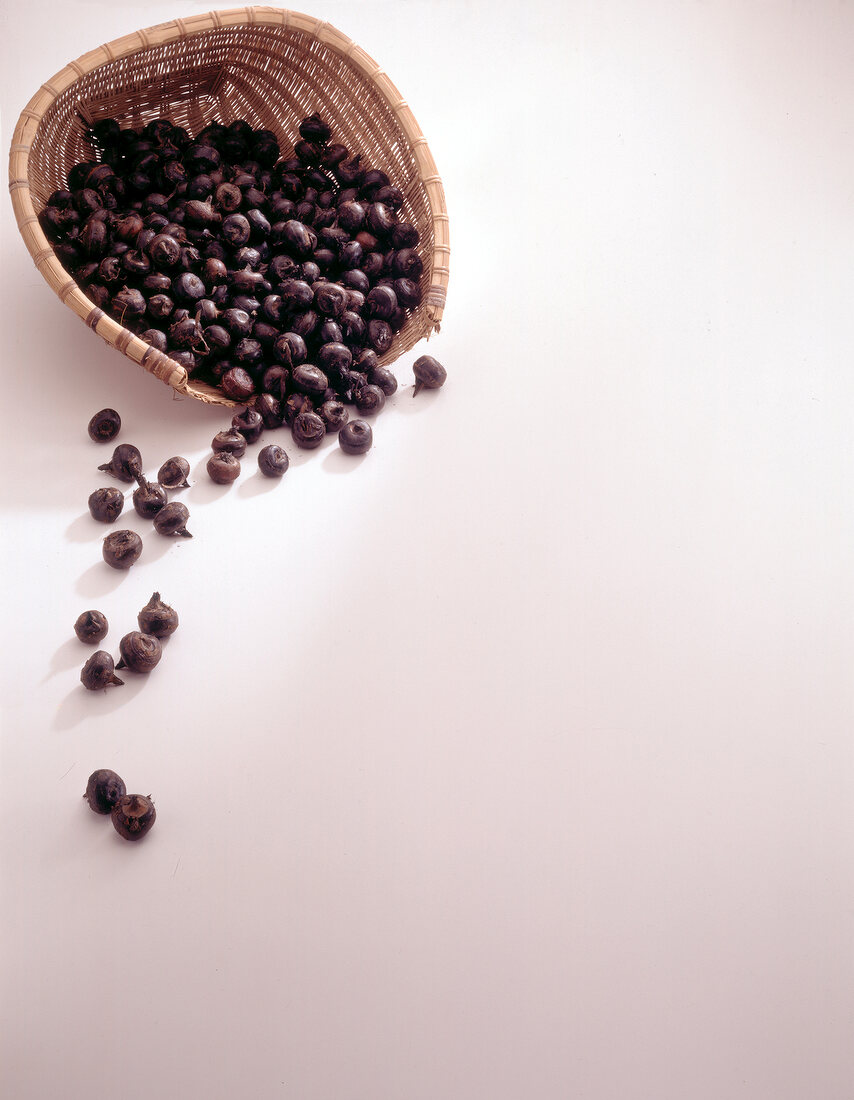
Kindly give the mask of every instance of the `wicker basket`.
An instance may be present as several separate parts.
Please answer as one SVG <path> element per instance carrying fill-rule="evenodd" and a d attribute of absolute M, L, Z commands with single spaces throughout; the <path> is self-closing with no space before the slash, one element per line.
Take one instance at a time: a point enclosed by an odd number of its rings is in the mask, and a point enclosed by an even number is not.
<path fill-rule="evenodd" d="M 424 263 L 421 300 L 381 361 L 389 364 L 440 325 L 448 281 L 448 222 L 442 185 L 431 154 L 413 114 L 388 76 L 360 47 L 324 21 L 288 10 L 253 6 L 193 16 L 135 32 L 81 56 L 40 88 L 20 115 L 10 150 L 10 192 L 19 229 L 39 270 L 60 299 L 108 343 L 174 389 L 208 403 L 234 404 L 212 386 L 188 380 L 186 370 L 95 307 L 62 267 L 36 219 L 52 191 L 64 186 L 69 169 L 77 162 L 94 158 L 82 124 L 110 116 L 137 127 L 161 115 L 195 133 L 213 119 L 227 123 L 240 117 L 276 133 L 284 155 L 289 155 L 299 121 L 316 110 L 332 126 L 334 139 L 359 152 L 368 166 L 382 168 L 406 196 L 401 216 L 418 226 Z"/>

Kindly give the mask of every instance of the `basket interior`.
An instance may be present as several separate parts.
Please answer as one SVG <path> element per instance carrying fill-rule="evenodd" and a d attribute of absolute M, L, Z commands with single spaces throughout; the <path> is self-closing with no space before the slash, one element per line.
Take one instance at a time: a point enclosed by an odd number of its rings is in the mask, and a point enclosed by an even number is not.
<path fill-rule="evenodd" d="M 420 236 L 419 252 L 425 261 L 421 282 L 422 302 L 430 286 L 434 233 L 429 198 L 412 151 L 392 109 L 375 85 L 344 56 L 312 35 L 294 27 L 258 23 L 211 28 L 112 60 L 81 76 L 54 100 L 40 121 L 29 155 L 29 189 L 37 212 L 55 189 L 65 186 L 68 171 L 77 162 L 96 158 L 85 138 L 84 123 L 115 116 L 122 126 L 138 127 L 161 115 L 195 133 L 214 119 L 226 123 L 243 117 L 253 126 L 269 129 L 278 136 L 283 157 L 291 155 L 300 120 L 316 111 L 332 126 L 333 139 L 362 154 L 363 166 L 382 168 L 406 198 L 399 216 L 417 226 Z M 414 310 L 381 361 L 389 364 L 430 332 L 433 327 L 422 306 Z"/>

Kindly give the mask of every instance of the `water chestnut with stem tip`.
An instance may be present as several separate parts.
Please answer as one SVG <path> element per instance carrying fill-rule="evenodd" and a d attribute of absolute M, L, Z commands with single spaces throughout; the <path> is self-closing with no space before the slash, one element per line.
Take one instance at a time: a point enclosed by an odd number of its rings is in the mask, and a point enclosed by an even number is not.
<path fill-rule="evenodd" d="M 120 444 L 115 449 L 109 462 L 98 466 L 99 470 L 107 473 L 125 483 L 130 483 L 142 477 L 142 460 L 140 451 L 133 444 Z"/>
<path fill-rule="evenodd" d="M 172 502 L 163 506 L 156 514 L 153 521 L 155 530 L 160 534 L 168 536 L 177 536 L 187 538 L 193 538 L 192 534 L 186 529 L 186 524 L 189 519 L 189 510 L 182 502 Z"/>
<path fill-rule="evenodd" d="M 154 592 L 148 603 L 142 608 L 137 617 L 139 629 L 142 633 L 160 639 L 170 636 L 177 630 L 179 623 L 178 614 L 173 608 L 162 601 L 159 592 Z"/>
<path fill-rule="evenodd" d="M 102 612 L 95 610 L 82 612 L 75 622 L 74 627 L 75 634 L 80 641 L 89 644 L 94 644 L 102 640 L 108 632 L 108 622 L 106 617 Z"/>
<path fill-rule="evenodd" d="M 102 690 L 111 685 L 123 685 L 124 681 L 115 675 L 115 668 L 112 656 L 106 651 L 98 651 L 87 660 L 81 671 L 80 679 L 85 689 L 92 691 Z"/>
<path fill-rule="evenodd" d="M 139 794 L 124 794 L 114 805 L 111 812 L 111 819 L 116 832 L 124 839 L 130 841 L 138 841 L 150 831 L 156 819 L 156 810 L 153 802 L 150 797 Z"/>
<path fill-rule="evenodd" d="M 122 512 L 124 505 L 124 495 L 117 487 L 104 487 L 94 491 L 88 498 L 88 506 L 92 518 L 102 523 L 113 523 Z"/>
<path fill-rule="evenodd" d="M 132 631 L 124 636 L 119 643 L 120 659 L 114 668 L 119 669 L 126 668 L 137 673 L 149 673 L 160 661 L 162 654 L 162 648 L 159 639 L 153 635 L 138 631 Z"/>
<path fill-rule="evenodd" d="M 120 530 L 111 533 L 103 540 L 102 549 L 102 556 L 107 565 L 117 570 L 126 570 L 132 567 L 141 555 L 143 547 L 142 539 L 136 532 L 129 530 Z"/>
<path fill-rule="evenodd" d="M 190 469 L 189 463 L 184 457 L 174 456 L 163 463 L 158 471 L 157 480 L 163 488 L 172 490 L 189 487 L 188 476 Z"/>

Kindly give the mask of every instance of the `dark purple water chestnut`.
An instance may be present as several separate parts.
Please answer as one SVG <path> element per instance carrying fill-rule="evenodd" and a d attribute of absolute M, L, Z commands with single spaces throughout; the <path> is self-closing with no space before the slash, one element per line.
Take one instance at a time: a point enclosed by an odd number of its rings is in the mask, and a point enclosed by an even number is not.
<path fill-rule="evenodd" d="M 178 321 L 169 327 L 169 338 L 172 346 L 179 349 L 191 349 L 200 348 L 203 352 L 208 350 L 208 346 L 205 341 L 203 328 L 198 322 L 189 317 Z"/>
<path fill-rule="evenodd" d="M 354 289 L 365 295 L 370 291 L 371 287 L 370 280 L 363 270 L 359 269 L 351 269 L 343 272 L 340 279 L 340 283 L 346 288 Z"/>
<path fill-rule="evenodd" d="M 143 481 L 134 491 L 132 498 L 135 510 L 142 518 L 151 519 L 167 504 L 167 495 L 165 490 L 160 484 Z"/>
<path fill-rule="evenodd" d="M 235 401 L 245 401 L 255 393 L 255 384 L 251 374 L 241 366 L 232 366 L 220 379 L 219 387 L 225 395 Z"/>
<path fill-rule="evenodd" d="M 189 483 L 187 479 L 190 471 L 189 463 L 184 457 L 176 456 L 165 461 L 158 470 L 157 480 L 164 488 L 172 490 L 189 487 Z"/>
<path fill-rule="evenodd" d="M 345 406 L 340 400 L 329 399 L 324 401 L 318 409 L 318 414 L 323 422 L 327 433 L 332 434 L 338 432 L 350 417 Z"/>
<path fill-rule="evenodd" d="M 352 455 L 360 455 L 366 453 L 372 446 L 372 430 L 369 424 L 363 420 L 357 419 L 346 422 L 338 433 L 339 446 L 343 452 Z"/>
<path fill-rule="evenodd" d="M 186 538 L 193 538 L 192 534 L 186 529 L 186 524 L 189 519 L 189 511 L 183 503 L 177 502 L 172 502 L 163 506 L 154 517 L 154 528 L 160 534 L 170 536 L 178 536 Z"/>
<path fill-rule="evenodd" d="M 379 279 L 382 274 L 384 266 L 383 255 L 376 251 L 366 251 L 361 263 L 361 270 L 365 275 L 369 282 Z"/>
<path fill-rule="evenodd" d="M 184 163 L 188 171 L 194 175 L 211 172 L 219 167 L 221 163 L 220 153 L 211 145 L 197 142 L 188 147 L 184 153 Z"/>
<path fill-rule="evenodd" d="M 105 408 L 96 413 L 89 422 L 87 431 L 92 441 L 103 443 L 112 441 L 120 431 L 121 425 L 121 418 L 116 410 L 109 408 Z"/>
<path fill-rule="evenodd" d="M 73 206 L 84 219 L 104 206 L 102 198 L 99 192 L 90 188 L 83 188 L 73 193 Z"/>
<path fill-rule="evenodd" d="M 153 213 L 166 214 L 169 207 L 169 201 L 164 194 L 157 192 L 151 192 L 142 199 L 142 212 L 146 214 Z M 159 175 L 159 165 L 157 172 Z"/>
<path fill-rule="evenodd" d="M 206 257 L 202 271 L 202 276 L 208 288 L 225 283 L 228 277 L 228 270 L 226 264 L 222 259 L 215 257 Z"/>
<path fill-rule="evenodd" d="M 331 342 L 322 345 L 318 350 L 316 355 L 317 365 L 328 377 L 338 377 L 351 367 L 353 360 L 352 351 L 342 342 Z"/>
<path fill-rule="evenodd" d="M 125 783 L 117 773 L 109 769 L 97 769 L 89 777 L 83 797 L 93 812 L 103 815 L 107 815 L 111 813 L 114 806 L 126 793 Z"/>
<path fill-rule="evenodd" d="M 355 201 L 343 202 L 337 207 L 338 223 L 344 230 L 351 234 L 357 233 L 365 223 L 367 212 L 366 204 Z"/>
<path fill-rule="evenodd" d="M 289 459 L 287 454 L 281 446 L 271 443 L 260 450 L 258 456 L 258 464 L 261 474 L 270 478 L 281 478 L 289 467 Z"/>
<path fill-rule="evenodd" d="M 261 381 L 261 388 L 263 392 L 270 393 L 280 401 L 284 400 L 290 391 L 290 374 L 289 369 L 281 365 L 276 364 L 267 368 L 264 372 Z"/>
<path fill-rule="evenodd" d="M 265 426 L 260 412 L 252 407 L 248 407 L 233 416 L 231 424 L 233 429 L 240 432 L 243 436 L 247 443 L 255 443 L 261 436 Z"/>
<path fill-rule="evenodd" d="M 321 144 L 310 140 L 303 139 L 296 142 L 294 146 L 294 153 L 304 165 L 315 165 L 319 164 L 323 149 Z"/>
<path fill-rule="evenodd" d="M 120 258 L 114 255 L 110 255 L 103 258 L 95 267 L 95 271 L 88 276 L 81 267 L 76 274 L 78 282 L 88 282 L 96 273 L 99 281 L 107 286 L 117 283 L 125 278 L 124 270 Z M 85 265 L 87 268 L 92 265 Z"/>
<path fill-rule="evenodd" d="M 273 356 L 280 363 L 288 368 L 306 361 L 308 352 L 305 340 L 299 334 L 288 331 L 278 336 L 273 345 Z"/>
<path fill-rule="evenodd" d="M 254 409 L 261 417 L 264 428 L 274 430 L 283 424 L 284 420 L 283 403 L 272 394 L 268 392 L 263 392 L 255 398 Z"/>
<path fill-rule="evenodd" d="M 393 185 L 388 184 L 379 188 L 375 193 L 373 197 L 376 203 L 381 203 L 394 212 L 398 212 L 401 208 L 405 200 L 405 196 L 401 190 Z"/>
<path fill-rule="evenodd" d="M 47 204 L 50 207 L 55 207 L 61 210 L 67 209 L 73 203 L 73 195 L 71 191 L 61 189 L 55 191 L 49 196 Z"/>
<path fill-rule="evenodd" d="M 232 308 L 238 309 L 248 314 L 250 318 L 254 318 L 260 308 L 260 301 L 256 298 L 246 295 L 234 295 L 230 300 L 230 304 Z"/>
<path fill-rule="evenodd" d="M 169 220 L 167 216 L 152 211 L 143 218 L 144 227 L 158 233 L 169 224 Z"/>
<path fill-rule="evenodd" d="M 314 301 L 314 292 L 311 286 L 303 280 L 289 277 L 281 281 L 278 289 L 279 293 L 287 308 L 295 311 L 308 309 Z"/>
<path fill-rule="evenodd" d="M 368 381 L 367 374 L 379 366 L 379 359 L 376 352 L 372 349 L 368 348 L 362 348 L 354 355 L 353 362 L 353 369 L 365 376 L 365 382 Z"/>
<path fill-rule="evenodd" d="M 140 318 L 145 314 L 147 304 L 145 298 L 139 290 L 123 286 L 112 298 L 110 302 L 110 310 L 121 325 L 126 321 L 130 323 Z"/>
<path fill-rule="evenodd" d="M 200 277 L 191 271 L 183 271 L 173 279 L 172 289 L 175 299 L 186 304 L 191 304 L 206 296 L 205 284 Z"/>
<path fill-rule="evenodd" d="M 101 612 L 96 610 L 82 612 L 75 622 L 74 627 L 75 634 L 80 641 L 89 644 L 94 644 L 102 640 L 108 632 L 108 622 L 105 615 Z"/>
<path fill-rule="evenodd" d="M 312 400 L 308 395 L 300 393 L 291 393 L 282 404 L 282 418 L 284 423 L 291 427 L 299 414 L 315 411 Z"/>
<path fill-rule="evenodd" d="M 126 570 L 132 567 L 141 555 L 143 546 L 141 537 L 135 532 L 128 530 L 120 530 L 111 533 L 103 540 L 102 549 L 102 556 L 107 565 L 118 570 Z"/>
<path fill-rule="evenodd" d="M 147 253 L 155 267 L 161 270 L 170 270 L 178 266 L 181 258 L 181 243 L 173 236 L 162 232 L 155 235 L 147 245 Z"/>
<path fill-rule="evenodd" d="M 299 132 L 301 137 L 305 140 L 323 145 L 328 142 L 331 135 L 331 130 L 328 124 L 323 120 L 319 114 L 314 113 L 302 120 L 299 126 Z"/>
<path fill-rule="evenodd" d="M 180 366 L 184 367 L 190 377 L 199 370 L 201 363 L 200 357 L 195 352 L 187 349 L 169 351 L 169 357 Z"/>
<path fill-rule="evenodd" d="M 196 303 L 193 315 L 195 320 L 206 327 L 215 323 L 219 315 L 220 311 L 216 303 L 211 298 L 201 298 Z"/>
<path fill-rule="evenodd" d="M 282 232 L 282 244 L 292 256 L 303 259 L 310 257 L 317 245 L 317 238 L 314 232 L 301 222 L 295 219 L 291 219 L 286 222 Z"/>
<path fill-rule="evenodd" d="M 366 304 L 369 316 L 389 321 L 398 305 L 396 294 L 392 287 L 387 285 L 378 285 L 373 287 L 366 297 Z"/>
<path fill-rule="evenodd" d="M 250 225 L 250 240 L 257 242 L 261 242 L 269 236 L 271 232 L 271 226 L 270 222 L 262 210 L 256 205 L 249 208 L 246 212 L 246 218 Z"/>
<path fill-rule="evenodd" d="M 408 312 L 399 306 L 395 311 L 389 321 L 389 324 L 393 333 L 399 332 L 404 326 L 408 319 Z"/>
<path fill-rule="evenodd" d="M 168 340 L 166 334 L 158 329 L 148 329 L 140 332 L 140 339 L 148 343 L 158 351 L 162 353 L 166 353 L 168 349 Z"/>
<path fill-rule="evenodd" d="M 304 449 L 314 449 L 321 444 L 326 434 L 326 427 L 320 416 L 314 412 L 301 412 L 295 418 L 291 426 L 293 437 L 297 445 Z"/>
<path fill-rule="evenodd" d="M 98 284 L 92 283 L 88 283 L 82 288 L 87 297 L 95 308 L 105 310 L 109 307 L 110 301 L 110 294 L 108 288 Z"/>
<path fill-rule="evenodd" d="M 343 334 L 339 322 L 329 317 L 321 319 L 319 326 L 314 334 L 315 341 L 321 346 L 328 343 L 343 343 Z"/>
<path fill-rule="evenodd" d="M 354 402 L 359 412 L 363 415 L 374 415 L 383 409 L 385 402 L 385 393 L 378 385 L 368 384 L 357 388 L 354 392 Z"/>
<path fill-rule="evenodd" d="M 340 321 L 341 339 L 347 345 L 353 347 L 361 347 L 367 339 L 367 326 L 360 314 L 352 311 L 345 311 L 341 316 Z"/>
<path fill-rule="evenodd" d="M 249 336 L 252 331 L 252 319 L 248 312 L 232 307 L 223 311 L 219 318 L 220 324 L 227 329 L 233 338 L 238 339 Z"/>
<path fill-rule="evenodd" d="M 204 331 L 204 336 L 205 342 L 211 355 L 218 356 L 222 356 L 226 354 L 231 346 L 232 341 L 229 333 L 222 325 L 209 325 Z"/>
<path fill-rule="evenodd" d="M 445 383 L 447 375 L 445 368 L 433 357 L 424 355 L 417 359 L 412 366 L 416 381 L 413 391 L 413 397 L 423 388 L 432 389 L 438 389 Z"/>
<path fill-rule="evenodd" d="M 219 225 L 222 220 L 222 216 L 210 203 L 194 197 L 185 203 L 184 209 L 186 224 L 208 228 Z"/>
<path fill-rule="evenodd" d="M 170 276 L 161 272 L 152 272 L 144 277 L 141 284 L 142 288 L 146 295 L 157 293 L 170 293 L 172 282 Z"/>
<path fill-rule="evenodd" d="M 363 196 L 375 201 L 376 194 L 380 189 L 389 185 L 389 179 L 386 173 L 379 169 L 368 169 L 363 174 L 360 186 L 361 192 Z"/>
<path fill-rule="evenodd" d="M 423 262 L 413 248 L 405 248 L 394 252 L 391 264 L 391 272 L 395 278 L 406 278 L 418 281 L 423 271 Z"/>
<path fill-rule="evenodd" d="M 399 386 L 396 377 L 389 368 L 382 366 L 377 366 L 368 371 L 368 381 L 371 386 L 378 387 L 386 397 L 393 395 Z"/>
<path fill-rule="evenodd" d="M 121 685 L 125 682 L 115 675 L 115 668 L 112 656 L 107 651 L 98 651 L 87 660 L 81 671 L 80 678 L 81 682 L 86 689 L 92 691 L 102 690 L 111 685 Z"/>
<path fill-rule="evenodd" d="M 384 240 L 390 235 L 397 221 L 394 212 L 384 204 L 379 202 L 374 202 L 369 206 L 366 220 L 369 231 L 379 239 Z"/>
<path fill-rule="evenodd" d="M 321 164 L 324 168 L 333 169 L 347 159 L 349 155 L 348 149 L 342 143 L 333 143 L 326 146 L 321 157 Z"/>
<path fill-rule="evenodd" d="M 173 300 L 168 294 L 161 293 L 150 296 L 147 303 L 147 311 L 149 316 L 156 321 L 166 321 L 170 316 L 175 308 Z"/>
<path fill-rule="evenodd" d="M 372 319 L 368 324 L 368 329 L 367 333 L 369 346 L 375 350 L 381 356 L 390 349 L 394 338 L 392 330 L 388 322 L 380 319 Z"/>
<path fill-rule="evenodd" d="M 236 271 L 247 267 L 255 271 L 259 268 L 262 262 L 262 255 L 259 248 L 252 245 L 246 245 L 234 251 L 234 259 L 233 266 Z M 264 275 L 259 273 L 257 277 L 257 283 L 258 287 L 264 280 Z M 256 288 L 254 284 L 247 289 L 253 290 Z"/>
<path fill-rule="evenodd" d="M 179 623 L 178 615 L 173 608 L 162 601 L 159 592 L 154 592 L 150 600 L 138 614 L 138 625 L 141 633 L 160 639 L 170 636 L 177 630 Z"/>
<path fill-rule="evenodd" d="M 336 178 L 341 185 L 345 187 L 353 186 L 359 188 L 364 174 L 360 164 L 361 158 L 361 154 L 357 154 L 348 160 L 343 160 L 331 167 Z"/>
<path fill-rule="evenodd" d="M 289 322 L 290 330 L 308 340 L 315 332 L 320 322 L 319 316 L 313 309 L 308 309 L 300 312 L 294 313 Z"/>
<path fill-rule="evenodd" d="M 250 224 L 244 215 L 239 213 L 234 213 L 226 216 L 223 220 L 220 232 L 223 240 L 233 248 L 238 248 L 248 243 L 251 233 Z"/>
<path fill-rule="evenodd" d="M 259 341 L 251 337 L 244 337 L 233 348 L 231 354 L 233 361 L 251 372 L 263 362 L 263 349 Z"/>
<path fill-rule="evenodd" d="M 295 391 L 305 394 L 315 400 L 322 397 L 329 385 L 328 377 L 319 367 L 309 364 L 298 364 L 291 369 L 291 381 Z"/>
<path fill-rule="evenodd" d="M 396 250 L 414 249 L 419 242 L 419 232 L 417 228 L 414 224 L 406 222 L 398 222 L 393 228 L 391 232 L 391 239 L 392 247 Z"/>
<path fill-rule="evenodd" d="M 180 185 L 187 183 L 188 177 L 187 171 L 181 161 L 174 157 L 171 157 L 161 162 L 158 179 L 159 185 L 169 192 L 171 192 Z"/>
<path fill-rule="evenodd" d="M 327 316 L 338 317 L 344 312 L 346 305 L 346 293 L 343 287 L 335 283 L 329 282 L 321 282 L 314 285 L 314 303 L 317 311 Z"/>
<path fill-rule="evenodd" d="M 152 827 L 156 819 L 156 812 L 154 804 L 150 797 L 139 794 L 125 794 L 116 803 L 111 812 L 111 820 L 116 831 L 124 839 L 130 841 L 137 841 L 146 835 Z"/>
<path fill-rule="evenodd" d="M 227 182 L 223 182 L 216 189 L 214 196 L 214 202 L 217 208 L 226 215 L 236 213 L 240 209 L 243 198 L 241 190 L 235 184 Z"/>
<path fill-rule="evenodd" d="M 99 470 L 107 473 L 121 481 L 129 483 L 142 477 L 142 460 L 140 450 L 131 444 L 120 444 L 114 450 L 109 462 L 98 466 Z"/>
<path fill-rule="evenodd" d="M 312 260 L 306 260 L 300 266 L 300 275 L 301 279 L 313 287 L 314 283 L 321 281 L 328 281 L 322 274 L 318 265 Z"/>
<path fill-rule="evenodd" d="M 293 273 L 298 270 L 298 266 L 295 260 L 285 254 L 281 253 L 273 256 L 269 264 L 267 272 L 267 278 L 273 282 L 279 283 L 288 278 L 293 277 Z"/>
<path fill-rule="evenodd" d="M 142 278 L 151 271 L 151 262 L 145 253 L 137 249 L 129 249 L 120 256 L 121 265 L 126 273 L 130 276 L 136 278 Z"/>
<path fill-rule="evenodd" d="M 314 259 L 322 273 L 325 275 L 329 275 L 336 264 L 337 260 L 336 252 L 330 248 L 326 247 L 319 247 L 315 250 Z"/>
<path fill-rule="evenodd" d="M 162 654 L 162 648 L 159 639 L 153 635 L 138 631 L 134 631 L 125 635 L 119 643 L 120 659 L 116 665 L 116 669 L 126 668 L 138 673 L 149 673 L 160 661 Z"/>
<path fill-rule="evenodd" d="M 228 452 L 239 458 L 245 454 L 247 443 L 243 435 L 234 428 L 221 431 L 214 436 L 211 446 L 214 452 Z"/>
<path fill-rule="evenodd" d="M 240 462 L 236 457 L 228 452 L 216 452 L 209 458 L 206 467 L 209 476 L 216 484 L 229 484 L 236 480 L 240 473 Z"/>
<path fill-rule="evenodd" d="M 253 326 L 252 337 L 259 342 L 264 350 L 266 359 L 269 360 L 272 356 L 273 345 L 280 334 L 280 327 L 272 324 L 264 320 L 256 320 Z"/>
<path fill-rule="evenodd" d="M 421 293 L 419 285 L 416 281 L 406 278 L 399 278 L 394 280 L 393 284 L 393 288 L 400 306 L 408 309 L 416 307 L 419 303 L 421 299 Z"/>
<path fill-rule="evenodd" d="M 117 218 L 114 223 L 113 232 L 116 239 L 131 246 L 135 245 L 139 235 L 145 227 L 142 216 L 136 212 L 131 212 Z"/>

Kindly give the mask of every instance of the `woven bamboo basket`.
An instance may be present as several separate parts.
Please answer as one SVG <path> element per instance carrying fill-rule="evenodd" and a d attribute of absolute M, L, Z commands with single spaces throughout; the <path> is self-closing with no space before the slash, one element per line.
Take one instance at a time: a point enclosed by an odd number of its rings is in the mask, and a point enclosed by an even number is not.
<path fill-rule="evenodd" d="M 407 103 L 384 71 L 356 44 L 326 22 L 304 14 L 270 7 L 248 7 L 192 16 L 138 31 L 102 46 L 73 61 L 40 88 L 22 112 L 13 135 L 10 156 L 10 193 L 20 231 L 37 267 L 57 296 L 106 342 L 178 392 L 209 403 L 234 404 L 214 387 L 188 379 L 186 370 L 94 306 L 60 263 L 36 219 L 52 192 L 64 186 L 69 169 L 79 161 L 95 159 L 83 126 L 110 116 L 136 128 L 161 115 L 195 133 L 214 119 L 226 123 L 241 118 L 276 133 L 284 156 L 290 155 L 300 119 L 316 111 L 332 126 L 334 138 L 360 154 L 364 165 L 383 169 L 406 197 L 400 216 L 418 226 L 424 270 L 421 281 L 422 299 L 381 359 L 386 366 L 439 326 L 445 302 L 449 259 L 448 222 L 443 187 L 427 143 Z"/>

